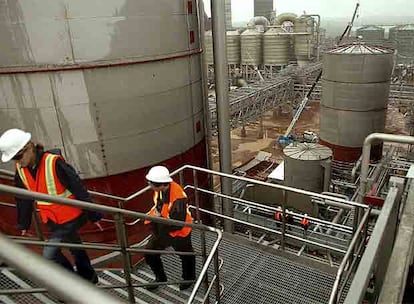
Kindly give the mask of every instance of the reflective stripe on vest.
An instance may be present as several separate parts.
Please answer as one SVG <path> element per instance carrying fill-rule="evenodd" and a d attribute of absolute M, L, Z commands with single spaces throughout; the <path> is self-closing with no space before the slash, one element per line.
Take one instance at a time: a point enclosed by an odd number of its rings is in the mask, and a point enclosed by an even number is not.
<path fill-rule="evenodd" d="M 170 192 L 169 203 L 163 204 L 161 211 L 161 217 L 166 218 L 170 218 L 169 213 L 173 206 L 175 201 L 179 199 L 188 199 L 186 194 L 179 184 L 174 182 L 170 182 Z M 191 227 L 183 227 L 180 229 L 175 231 L 169 232 L 170 236 L 175 237 L 184 237 L 188 236 L 192 229 Z M 148 213 L 149 216 L 155 216 L 157 204 L 158 196 L 163 194 L 156 192 L 154 192 L 153 201 L 154 201 L 154 205 Z M 188 206 L 187 206 L 185 222 L 192 223 L 193 221 L 190 211 Z M 148 220 L 145 220 L 144 224 L 148 224 L 152 221 Z M 159 198 L 162 199 L 162 197 Z"/>
<path fill-rule="evenodd" d="M 28 190 L 42 193 L 54 196 L 69 198 L 74 198 L 73 194 L 62 185 L 56 174 L 56 162 L 59 158 L 64 159 L 60 156 L 48 153 L 44 153 L 42 159 L 38 165 L 36 179 L 34 179 L 28 168 L 22 168 L 18 162 L 16 162 L 16 169 L 23 183 Z M 58 224 L 61 224 L 69 221 L 77 217 L 82 213 L 81 209 L 75 207 L 48 202 L 42 201 L 37 201 L 37 203 L 40 213 L 43 222 L 47 222 L 49 219 Z"/>

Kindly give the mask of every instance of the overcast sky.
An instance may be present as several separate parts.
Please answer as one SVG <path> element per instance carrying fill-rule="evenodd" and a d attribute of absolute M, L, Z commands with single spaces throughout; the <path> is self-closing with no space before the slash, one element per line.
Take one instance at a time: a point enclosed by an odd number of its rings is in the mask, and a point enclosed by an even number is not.
<path fill-rule="evenodd" d="M 356 0 L 274 0 L 277 13 L 292 12 L 298 14 L 302 14 L 304 10 L 309 14 L 312 13 L 317 13 L 326 17 L 350 17 L 356 4 Z M 414 15 L 414 0 L 360 0 L 361 7 L 360 10 L 360 18 L 363 22 L 363 16 L 405 16 Z M 232 0 L 232 15 L 234 21 L 245 21 L 252 17 L 253 13 L 253 0 Z M 210 15 L 210 0 L 204 0 L 208 15 Z"/>

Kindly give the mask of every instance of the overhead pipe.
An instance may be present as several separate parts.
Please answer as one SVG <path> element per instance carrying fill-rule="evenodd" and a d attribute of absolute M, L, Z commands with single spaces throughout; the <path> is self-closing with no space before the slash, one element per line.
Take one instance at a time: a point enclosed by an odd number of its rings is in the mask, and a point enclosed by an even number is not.
<path fill-rule="evenodd" d="M 228 71 L 226 39 L 225 10 L 225 2 L 222 0 L 212 0 L 211 3 L 213 46 L 215 82 L 218 135 L 219 149 L 220 169 L 223 173 L 232 174 L 232 164 L 230 126 L 229 94 L 228 79 Z M 232 195 L 232 180 L 221 176 L 221 190 L 224 195 Z M 227 199 L 223 199 L 222 208 L 224 215 L 230 217 L 234 217 L 233 202 Z M 233 233 L 234 223 L 229 220 L 224 220 L 224 228 L 226 232 Z"/>
<path fill-rule="evenodd" d="M 367 190 L 368 177 L 368 173 L 370 158 L 371 147 L 373 142 L 387 142 L 407 144 L 414 144 L 414 136 L 399 135 L 380 133 L 371 133 L 364 141 L 362 155 L 361 171 L 360 180 L 360 186 L 359 193 L 357 198 L 357 202 L 363 203 L 365 194 Z"/>

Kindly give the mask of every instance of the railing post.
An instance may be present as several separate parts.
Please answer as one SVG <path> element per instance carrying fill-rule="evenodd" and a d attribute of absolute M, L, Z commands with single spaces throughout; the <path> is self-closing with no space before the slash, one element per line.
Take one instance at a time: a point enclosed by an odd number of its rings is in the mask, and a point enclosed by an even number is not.
<path fill-rule="evenodd" d="M 128 246 L 128 242 L 127 231 L 126 231 L 123 217 L 120 213 L 116 213 L 114 216 L 115 221 L 115 225 L 118 243 L 121 248 L 121 252 L 123 261 L 125 279 L 128 291 L 128 297 L 129 303 L 135 303 L 134 287 L 133 289 L 132 284 L 131 276 L 132 266 L 130 254 L 127 250 Z"/>
<path fill-rule="evenodd" d="M 287 195 L 286 190 L 283 190 L 283 197 L 282 212 L 283 216 L 282 217 L 282 227 L 281 244 L 282 250 L 285 250 L 285 241 L 286 223 L 286 207 Z"/>
<path fill-rule="evenodd" d="M 221 293 L 220 289 L 220 285 L 219 272 L 220 272 L 219 265 L 219 259 L 218 250 L 217 250 L 214 255 L 214 266 L 216 278 L 215 283 L 216 302 L 217 303 L 219 304 L 220 302 Z"/>
<path fill-rule="evenodd" d="M 194 193 L 195 198 L 196 214 L 196 218 L 197 222 L 201 222 L 200 213 L 199 206 L 200 208 L 198 185 L 198 180 L 197 176 L 196 171 L 197 170 L 193 169 L 193 175 Z"/>
<path fill-rule="evenodd" d="M 197 173 L 195 169 L 192 170 L 193 174 L 193 178 L 194 192 L 196 211 L 196 223 L 201 223 L 201 219 L 199 207 L 200 204 L 199 199 L 198 182 Z M 206 263 L 207 257 L 206 240 L 205 235 L 205 231 L 201 230 L 200 236 L 201 240 L 203 263 Z M 205 288 L 206 292 L 207 291 L 209 287 L 208 274 L 206 273 L 204 278 L 203 280 Z M 209 297 L 207 297 L 207 299 L 205 303 L 209 304 Z"/>
<path fill-rule="evenodd" d="M 184 187 L 184 181 L 185 183 L 184 178 L 184 172 L 182 169 L 179 173 L 179 181 L 181 186 Z"/>

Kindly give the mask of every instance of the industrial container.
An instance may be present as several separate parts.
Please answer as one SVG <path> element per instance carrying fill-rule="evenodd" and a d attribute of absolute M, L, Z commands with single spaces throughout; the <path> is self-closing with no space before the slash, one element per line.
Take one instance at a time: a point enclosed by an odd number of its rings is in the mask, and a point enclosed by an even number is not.
<path fill-rule="evenodd" d="M 225 18 L 226 30 L 231 30 L 233 28 L 232 23 L 232 9 L 231 0 L 225 0 Z"/>
<path fill-rule="evenodd" d="M 254 16 L 263 16 L 269 19 L 270 19 L 271 15 L 273 11 L 273 0 L 254 0 Z"/>
<path fill-rule="evenodd" d="M 414 64 L 414 25 L 403 25 L 401 26 L 397 26 L 390 29 L 389 36 L 389 40 L 397 52 L 397 59 L 398 63 L 407 64 Z"/>
<path fill-rule="evenodd" d="M 393 51 L 382 47 L 371 46 L 361 43 L 345 45 L 328 52 L 324 55 L 322 85 L 322 94 L 320 116 L 320 142 L 332 148 L 335 160 L 350 162 L 356 161 L 360 156 L 364 139 L 371 133 L 384 132 L 390 81 L 393 65 Z M 376 145 L 373 149 L 373 157 L 377 158 L 381 156 L 381 147 Z"/>
<path fill-rule="evenodd" d="M 85 180 L 89 188 L 125 197 L 146 185 L 145 176 L 149 166 L 163 163 L 173 170 L 185 164 L 206 166 L 206 151 L 200 58 L 201 52 L 199 44 L 197 6 L 196 1 L 169 0 L 109 1 L 84 1 L 42 0 L 40 5 L 34 5 L 32 1 L 2 1 L 0 15 L 0 38 L 1 42 L 0 63 L 0 133 L 14 126 L 32 132 L 34 141 L 44 143 L 47 148 L 60 148 L 68 162 L 72 164 Z M 4 207 L 1 211 L 0 230 L 9 231 L 15 227 L 15 210 Z M 152 204 L 148 196 L 129 204 L 127 208 L 146 212 Z M 144 231 L 140 225 L 134 225 L 135 233 Z M 11 164 L 0 168 L 13 169 Z"/>
<path fill-rule="evenodd" d="M 205 34 L 205 41 L 204 50 L 205 60 L 206 64 L 210 65 L 214 64 L 213 42 L 212 31 L 206 31 Z"/>
<path fill-rule="evenodd" d="M 385 37 L 385 29 L 381 27 L 373 25 L 368 25 L 370 26 L 365 26 L 360 28 L 356 30 L 356 35 L 357 37 L 361 37 L 360 40 L 364 42 L 376 45 L 381 45 L 384 43 Z"/>
<path fill-rule="evenodd" d="M 302 35 L 294 35 L 294 45 L 295 55 L 299 65 L 305 64 L 310 60 L 313 55 L 313 44 L 314 22 L 311 17 L 302 17 L 297 18 L 294 22 L 294 33 L 309 33 Z"/>
<path fill-rule="evenodd" d="M 283 149 L 284 159 L 284 184 L 287 186 L 319 193 L 328 190 L 328 186 L 330 182 L 330 161 L 332 157 L 332 151 L 327 147 L 319 144 L 311 143 L 295 143 L 290 145 Z M 318 215 L 318 206 L 312 203 L 309 196 L 299 194 L 291 192 L 287 192 L 287 203 L 288 207 L 294 208 L 308 214 Z"/>
<path fill-rule="evenodd" d="M 227 56 L 228 64 L 232 64 L 236 65 L 240 64 L 241 50 L 240 36 L 240 32 L 237 30 L 233 31 L 229 31 L 226 33 L 227 41 L 226 39 L 227 51 Z"/>
<path fill-rule="evenodd" d="M 246 65 L 261 65 L 263 60 L 263 32 L 255 28 L 249 28 L 241 34 L 241 64 Z"/>
<path fill-rule="evenodd" d="M 271 28 L 264 34 L 263 41 L 263 65 L 287 65 L 289 60 L 290 39 L 288 35 L 283 35 L 280 33 L 284 33 L 284 30 L 280 28 Z"/>

